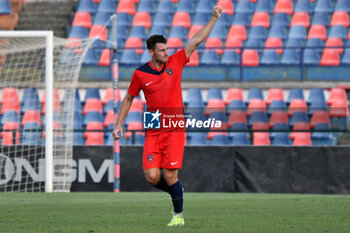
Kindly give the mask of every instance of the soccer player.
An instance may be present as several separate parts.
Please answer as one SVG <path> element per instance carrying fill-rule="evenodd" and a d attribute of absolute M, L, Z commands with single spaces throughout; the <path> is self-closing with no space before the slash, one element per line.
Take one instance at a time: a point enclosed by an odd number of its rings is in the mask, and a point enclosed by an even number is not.
<path fill-rule="evenodd" d="M 194 35 L 185 48 L 168 57 L 168 53 L 167 40 L 161 35 L 153 35 L 147 39 L 147 48 L 152 58 L 149 62 L 136 69 L 134 73 L 127 93 L 122 102 L 118 117 L 113 133 L 113 139 L 118 140 L 123 134 L 122 123 L 128 112 L 132 104 L 134 97 L 138 96 L 142 88 L 146 99 L 149 112 L 157 111 L 152 117 L 158 118 L 160 114 L 183 113 L 183 108 L 181 84 L 181 77 L 183 68 L 197 47 L 209 34 L 222 13 L 222 9 L 218 6 L 213 6 L 213 15 L 206 25 Z M 162 129 L 147 129 L 144 146 L 143 155 L 143 167 L 145 176 L 148 183 L 157 188 L 170 194 L 174 210 L 172 219 L 168 226 L 184 226 L 183 207 L 183 189 L 178 177 L 178 170 L 182 168 L 185 134 L 184 130 L 178 130 L 170 128 L 166 130 Z"/>

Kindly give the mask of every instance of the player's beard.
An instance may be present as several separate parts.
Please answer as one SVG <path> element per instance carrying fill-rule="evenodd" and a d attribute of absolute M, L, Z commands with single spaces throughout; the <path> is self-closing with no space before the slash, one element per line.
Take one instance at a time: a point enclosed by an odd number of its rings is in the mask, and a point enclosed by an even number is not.
<path fill-rule="evenodd" d="M 168 60 L 168 56 L 161 58 L 157 56 L 155 56 L 155 60 L 159 63 L 163 64 L 167 62 Z"/>

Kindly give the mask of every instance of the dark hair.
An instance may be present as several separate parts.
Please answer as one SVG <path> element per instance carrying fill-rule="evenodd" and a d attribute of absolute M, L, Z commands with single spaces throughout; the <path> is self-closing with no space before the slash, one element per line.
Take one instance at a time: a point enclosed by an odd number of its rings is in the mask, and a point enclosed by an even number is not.
<path fill-rule="evenodd" d="M 167 39 L 162 36 L 164 35 L 159 35 L 155 34 L 157 35 L 153 35 L 148 38 L 146 42 L 147 46 L 147 49 L 151 50 L 155 50 L 156 43 L 167 43 Z"/>

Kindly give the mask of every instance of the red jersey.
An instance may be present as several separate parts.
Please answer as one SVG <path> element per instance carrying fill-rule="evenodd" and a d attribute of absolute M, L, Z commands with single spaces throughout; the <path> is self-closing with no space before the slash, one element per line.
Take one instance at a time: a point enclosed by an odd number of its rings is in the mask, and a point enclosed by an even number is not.
<path fill-rule="evenodd" d="M 138 96 L 141 89 L 143 90 L 147 103 L 147 111 L 155 111 L 159 110 L 162 114 L 183 114 L 183 107 L 181 81 L 182 71 L 185 65 L 189 60 L 186 56 L 184 49 L 182 49 L 168 57 L 168 61 L 161 67 L 157 69 L 152 66 L 151 61 L 145 64 L 136 69 L 133 75 L 128 91 L 129 94 L 135 97 Z M 155 134 L 165 131 L 163 130 L 150 129 L 146 133 Z"/>

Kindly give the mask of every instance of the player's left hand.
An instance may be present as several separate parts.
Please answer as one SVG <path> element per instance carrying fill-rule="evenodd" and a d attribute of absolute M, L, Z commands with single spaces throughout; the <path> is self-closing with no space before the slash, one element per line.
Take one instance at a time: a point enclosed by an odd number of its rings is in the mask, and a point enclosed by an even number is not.
<path fill-rule="evenodd" d="M 213 16 L 219 18 L 221 16 L 222 10 L 221 6 L 214 6 L 213 9 Z"/>

